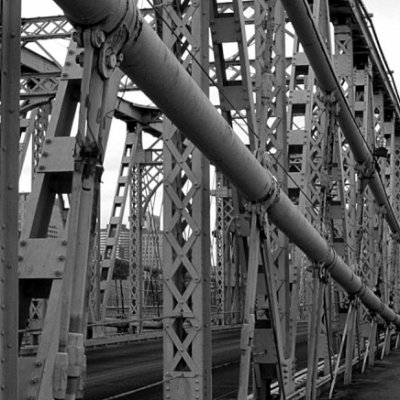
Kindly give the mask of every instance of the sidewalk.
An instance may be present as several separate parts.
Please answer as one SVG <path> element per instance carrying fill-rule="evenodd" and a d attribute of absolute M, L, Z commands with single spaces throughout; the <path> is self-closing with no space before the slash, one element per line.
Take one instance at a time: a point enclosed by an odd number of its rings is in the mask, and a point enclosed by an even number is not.
<path fill-rule="evenodd" d="M 339 381 L 334 393 L 333 400 L 400 400 L 400 348 L 393 351 L 382 360 L 377 360 L 374 367 L 367 369 L 363 375 L 359 374 L 357 365 L 353 372 L 353 379 L 352 384 L 348 386 L 344 386 L 341 380 Z M 320 396 L 320 400 L 326 400 L 329 396 L 325 393 Z"/>

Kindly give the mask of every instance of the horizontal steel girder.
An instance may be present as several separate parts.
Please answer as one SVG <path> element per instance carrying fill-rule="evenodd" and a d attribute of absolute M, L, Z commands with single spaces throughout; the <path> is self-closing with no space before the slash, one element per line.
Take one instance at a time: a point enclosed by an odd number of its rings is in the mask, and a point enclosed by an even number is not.
<path fill-rule="evenodd" d="M 116 27 L 127 21 L 136 21 L 128 25 L 131 36 L 122 51 L 124 58 L 121 68 L 138 86 L 204 154 L 207 158 L 215 164 L 250 201 L 262 203 L 267 200 L 273 200 L 268 210 L 269 217 L 311 260 L 327 267 L 332 277 L 350 294 L 356 295 L 371 311 L 379 314 L 386 320 L 400 327 L 400 316 L 381 301 L 334 251 L 320 234 L 306 219 L 284 193 L 276 193 L 275 179 L 269 171 L 263 168 L 257 160 L 236 135 L 172 53 L 147 23 L 140 18 L 136 18 L 137 10 L 133 0 L 56 0 L 57 4 L 66 11 L 67 16 L 74 25 L 90 27 L 99 23 L 105 24 L 107 32 L 112 29 L 112 21 L 118 21 Z M 358 146 L 364 144 L 355 136 L 352 141 Z M 362 159 L 364 152 L 358 152 L 356 156 L 357 160 Z"/>

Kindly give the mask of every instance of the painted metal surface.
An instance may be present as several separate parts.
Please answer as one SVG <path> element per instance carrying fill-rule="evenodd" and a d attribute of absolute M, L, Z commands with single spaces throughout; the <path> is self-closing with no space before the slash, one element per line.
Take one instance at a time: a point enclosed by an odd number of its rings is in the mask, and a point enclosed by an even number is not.
<path fill-rule="evenodd" d="M 276 186 L 271 173 L 263 168 L 232 131 L 229 125 L 223 120 L 204 94 L 193 82 L 191 78 L 146 22 L 138 18 L 138 25 L 131 27 L 135 35 L 130 44 L 124 47 L 124 60 L 121 66 L 122 70 L 135 81 L 138 85 L 193 142 L 214 164 L 218 166 L 245 195 L 251 201 L 262 202 L 272 195 Z M 313 260 L 328 266 L 331 275 L 349 294 L 356 294 L 368 308 L 379 313 L 382 317 L 400 327 L 400 317 L 377 297 L 329 246 L 326 242 L 282 192 L 269 208 L 268 213 L 272 221 L 301 249 Z M 299 35 L 306 50 L 313 49 L 308 55 L 312 64 L 314 58 L 323 64 L 313 64 L 316 71 L 321 71 L 317 77 L 326 91 L 337 91 L 339 104 L 341 108 L 338 118 L 344 132 L 351 132 L 348 139 L 357 161 L 367 163 L 371 161 L 371 156 L 359 134 L 347 103 L 338 85 L 325 49 L 315 35 L 317 31 L 307 8 L 300 7 L 298 2 L 291 3 L 296 9 L 283 2 L 287 11 L 293 11 L 292 18 L 299 34 L 303 28 L 313 41 Z M 393 217 L 390 205 L 386 207 L 387 199 L 379 178 L 375 172 L 369 183 L 376 196 L 379 203 L 385 205 L 390 226 L 396 232 L 398 228 L 397 220 Z M 111 15 L 115 17 L 114 11 L 121 12 L 120 4 L 113 7 L 110 2 Z M 134 19 L 134 5 L 124 8 L 132 13 L 127 19 Z M 74 22 L 74 15 L 70 14 L 72 22 L 80 23 L 81 13 Z M 58 1 L 59 6 L 64 7 L 64 2 Z M 315 49 L 322 51 L 314 54 Z M 301 26 L 296 27 L 297 20 Z M 185 96 L 185 102 L 180 101 Z M 164 69 L 158 68 L 162 64 Z"/>
<path fill-rule="evenodd" d="M 396 184 L 399 175 L 395 165 L 397 148 L 396 123 L 387 126 L 389 115 L 379 96 L 372 96 L 371 89 L 375 78 L 368 63 L 364 69 L 359 64 L 353 72 L 351 44 L 353 39 L 347 25 L 337 29 L 337 47 L 341 49 L 335 62 L 344 94 L 340 95 L 338 80 L 329 63 L 322 66 L 327 74 L 318 76 L 322 89 L 334 90 L 340 98 L 339 122 L 347 137 L 332 147 L 343 148 L 340 157 L 326 156 L 348 167 L 334 173 L 342 203 L 340 214 L 336 203 L 328 221 L 338 220 L 335 225 L 347 240 L 348 248 L 338 243 L 328 243 L 304 208 L 299 211 L 285 194 L 285 176 L 279 176 L 274 166 L 253 156 L 185 72 L 190 66 L 195 79 L 203 89 L 207 87 L 208 43 L 201 33 L 211 19 L 207 15 L 208 7 L 196 1 L 157 4 L 165 11 L 164 18 L 153 17 L 152 24 L 166 37 L 175 54 L 169 52 L 147 24 L 141 20 L 132 1 L 88 1 L 81 7 L 80 1 L 58 0 L 66 9 L 68 18 L 81 27 L 93 27 L 91 40 L 95 43 L 118 25 L 121 42 L 114 47 L 107 41 L 111 54 L 100 56 L 99 73 L 107 76 L 125 42 L 123 69 L 166 113 L 172 120 L 237 186 L 249 201 L 262 204 L 261 213 L 266 212 L 280 230 L 261 252 L 261 263 L 270 269 L 256 275 L 253 270 L 260 259 L 253 246 L 251 259 L 247 258 L 249 235 L 241 228 L 241 245 L 234 250 L 239 263 L 252 268 L 251 291 L 263 275 L 275 280 L 268 293 L 275 316 L 274 339 L 280 359 L 270 358 L 279 366 L 286 389 L 295 382 L 290 373 L 290 344 L 295 336 L 290 319 L 299 316 L 292 302 L 297 298 L 292 280 L 296 276 L 289 268 L 287 242 L 291 240 L 314 261 L 315 288 L 323 286 L 316 275 L 325 269 L 352 295 L 357 295 L 370 309 L 372 315 L 377 312 L 399 327 L 400 317 L 394 312 L 398 299 L 398 236 L 394 235 L 389 243 L 382 208 L 386 207 L 389 226 L 397 233 Z M 208 220 L 203 207 L 208 211 L 208 173 L 206 160 L 169 122 L 165 122 L 165 161 L 166 178 L 165 225 L 168 225 L 164 291 L 166 308 L 165 343 L 165 398 L 176 396 L 208 398 L 211 391 L 209 372 L 209 304 Z M 88 220 L 94 198 L 81 201 L 77 196 L 78 186 L 74 186 L 73 214 L 83 217 L 67 236 L 80 242 L 80 253 L 75 253 L 75 245 L 59 240 L 46 239 L 47 205 L 53 201 L 52 187 L 43 178 L 72 172 L 73 160 L 62 152 L 63 147 L 72 149 L 70 138 L 51 139 L 42 146 L 47 157 L 39 157 L 42 141 L 38 145 L 37 165 L 42 189 L 35 188 L 21 244 L 21 278 L 26 281 L 51 277 L 51 293 L 38 286 L 35 290 L 48 298 L 49 305 L 44 323 L 43 340 L 36 357 L 28 357 L 20 363 L 23 393 L 48 399 L 52 389 L 58 398 L 81 396 L 80 375 L 84 368 L 82 353 L 85 307 L 83 303 L 84 260 L 89 251 L 92 233 L 78 224 Z M 282 55 L 283 13 L 269 15 L 266 28 L 262 19 L 278 2 L 257 0 L 260 39 L 256 47 L 257 60 L 268 63 L 261 75 L 246 74 L 245 94 L 231 88 L 235 104 L 242 106 L 248 101 L 250 80 L 257 86 L 266 83 L 272 86 L 262 88 L 260 99 L 261 130 L 269 130 L 270 138 L 259 135 L 260 146 L 274 146 L 282 156 L 288 148 L 278 134 L 285 133 L 285 93 L 278 91 L 286 85 L 285 61 Z M 389 175 L 374 170 L 370 184 L 379 204 L 375 202 L 368 188 L 359 229 L 367 229 L 370 234 L 356 242 L 356 207 L 352 208 L 357 190 L 353 181 L 362 175 L 347 166 L 353 162 L 347 143 L 357 147 L 354 159 L 367 165 L 374 165 L 364 141 L 373 146 L 375 138 L 362 135 L 373 126 L 388 142 L 392 186 L 389 199 L 394 203 L 393 216 L 378 178 L 389 183 Z M 292 18 L 295 26 L 301 22 L 300 34 L 305 30 L 317 41 L 304 45 L 314 66 L 316 58 L 325 56 L 305 2 L 293 1 L 288 7 L 304 7 L 306 14 L 299 14 Z M 353 334 L 359 326 L 355 302 L 345 332 L 351 337 L 346 346 L 346 380 L 350 380 L 356 341 Z M 67 103 L 63 109 L 55 102 L 54 116 L 69 128 L 77 87 L 67 93 Z M 308 143 L 316 157 L 311 161 L 303 154 L 298 160 L 307 167 L 307 180 L 320 175 L 321 171 L 312 172 L 321 156 L 320 142 Z M 314 350 L 318 347 L 322 303 L 320 290 L 315 295 L 315 318 L 311 328 Z M 215 31 L 215 44 L 222 44 L 240 24 L 228 14 L 222 28 Z M 239 51 L 227 64 L 226 70 L 233 71 L 233 82 L 241 76 L 240 67 L 243 63 L 251 70 L 253 64 Z M 333 121 L 334 107 L 313 96 L 314 122 L 318 124 L 326 111 Z M 380 278 L 393 282 L 392 293 L 383 287 L 381 298 L 363 285 L 366 277 L 374 287 Z M 253 23 L 250 2 L 243 2 L 239 14 L 240 23 Z M 78 257 L 82 271 L 75 271 L 62 281 L 65 257 L 70 267 Z M 354 124 L 352 100 L 354 96 L 358 107 L 363 107 L 361 129 Z M 63 306 L 72 317 L 61 319 L 60 293 L 73 297 L 70 308 L 65 302 Z M 316 380 L 310 371 L 307 397 L 315 397 Z M 236 2 L 216 3 L 223 13 L 231 14 Z M 39 83 L 38 95 L 48 100 L 55 93 Z M 267 289 L 257 284 L 257 309 L 262 312 L 260 305 Z M 256 351 L 264 349 L 265 342 L 256 335 L 254 341 Z M 277 259 L 266 261 L 269 250 L 276 251 L 278 245 Z M 256 372 L 266 359 L 256 353 Z M 201 23 L 191 30 L 190 23 L 201 14 Z M 364 90 L 353 93 L 353 77 Z M 247 222 L 248 214 L 238 215 L 237 225 Z M 254 302 L 253 297 L 246 307 L 251 320 Z M 280 193 L 271 172 L 283 183 Z M 99 100 L 97 89 L 89 91 L 95 102 Z M 357 257 L 350 247 L 356 244 L 361 249 Z M 43 21 L 38 21 L 39 36 L 48 36 L 40 27 Z M 318 351 L 313 350 L 310 365 L 318 358 Z M 314 200 L 321 194 L 313 187 L 311 193 Z M 59 328 L 62 335 L 60 350 L 57 354 Z M 309 92 L 314 95 L 315 83 L 312 77 Z M 268 389 L 260 385 L 256 391 L 256 396 Z M 238 43 L 245 42 L 242 25 Z M 381 164 L 381 171 L 390 167 L 388 160 Z M 245 397 L 247 383 L 243 382 L 240 389 Z M 258 52 L 265 44 L 276 48 Z M 282 294 L 274 299 L 270 292 L 278 292 L 277 286 Z M 194 57 L 184 50 L 188 42 Z M 193 57 L 201 61 L 202 68 L 192 62 Z M 141 277 L 133 282 L 140 290 Z M 40 394 L 32 381 L 40 382 Z M 375 260 L 378 268 L 368 272 Z M 175 59 L 176 54 L 181 58 L 182 68 Z M 237 109 L 232 109 L 232 116 L 237 119 Z M 282 325 L 277 324 L 277 315 L 281 315 Z M 365 274 L 360 274 L 360 265 L 365 267 Z M 374 328 L 372 324 L 368 334 L 373 336 Z M 143 171 L 139 171 L 138 181 L 143 178 Z M 222 306 L 227 298 L 220 298 Z M 51 381 L 53 366 L 55 379 Z M 64 375 L 69 368 L 69 379 Z M 86 51 L 92 51 L 87 42 Z M 357 259 L 364 254 L 362 263 Z"/>
<path fill-rule="evenodd" d="M 4 400 L 13 398 L 17 398 L 18 384 L 18 367 L 17 363 L 18 345 L 18 313 L 17 309 L 18 297 L 18 176 L 19 99 L 20 29 L 21 1 L 1 1 L 1 20 L 2 26 L 1 49 L 1 96 L 0 163 L 0 272 L 1 276 L 0 287 L 0 328 L 1 332 L 0 343 L 0 348 L 2 360 L 0 368 L 0 399 Z"/>

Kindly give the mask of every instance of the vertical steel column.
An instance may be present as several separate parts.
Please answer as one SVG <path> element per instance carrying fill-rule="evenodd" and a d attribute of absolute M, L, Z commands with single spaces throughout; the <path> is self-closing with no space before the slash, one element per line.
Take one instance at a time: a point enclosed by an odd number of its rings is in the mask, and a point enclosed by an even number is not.
<path fill-rule="evenodd" d="M 138 330 L 140 333 L 143 326 L 144 308 L 146 299 L 145 292 L 145 277 L 143 228 L 146 218 L 146 210 L 151 198 L 160 184 L 162 179 L 162 151 L 157 149 L 143 149 L 143 139 L 144 131 L 138 127 L 136 134 L 139 135 L 138 144 L 135 148 L 136 154 L 135 159 L 130 174 L 130 186 L 131 190 L 130 199 L 130 250 L 129 257 L 130 261 L 129 266 L 130 298 L 130 313 L 137 321 Z M 147 265 L 151 274 L 152 270 L 152 266 Z M 158 142 L 156 141 L 153 146 Z"/>
<path fill-rule="evenodd" d="M 166 119 L 164 125 L 164 227 L 165 233 L 164 250 L 164 286 L 163 290 L 164 306 L 164 398 L 209 400 L 212 396 L 211 373 L 210 260 L 209 223 L 209 161 Z M 204 92 L 208 93 L 208 78 L 204 71 L 208 71 L 208 43 L 209 1 L 177 1 L 173 3 L 164 3 L 157 10 L 163 11 L 163 37 L 168 47 L 172 49 L 185 67 L 190 65 L 192 77 Z"/>
<path fill-rule="evenodd" d="M 356 243 L 356 196 L 355 163 L 353 155 L 347 141 L 344 137 L 340 129 L 339 140 L 340 158 L 339 163 L 342 181 L 340 186 L 344 188 L 344 221 L 345 225 L 344 248 L 340 253 L 351 265 L 355 260 L 354 248 Z M 353 60 L 353 40 L 351 27 L 344 25 L 335 25 L 334 37 L 335 41 L 335 51 L 334 60 L 335 70 L 340 80 L 342 89 L 351 107 L 354 107 L 354 92 L 353 79 L 354 75 Z"/>
<path fill-rule="evenodd" d="M 329 119 L 335 119 L 334 105 L 335 99 L 329 96 L 317 86 L 316 75 L 297 37 L 294 41 L 294 54 L 292 64 L 288 110 L 288 141 L 289 171 L 293 181 L 289 183 L 288 195 L 299 207 L 308 220 L 320 231 L 325 232 L 325 209 L 327 193 L 330 189 L 330 183 L 325 177 L 328 139 Z M 319 276 L 313 279 L 307 268 L 309 262 L 301 251 L 294 249 L 293 264 L 299 269 L 300 281 L 300 307 L 305 310 L 309 318 L 309 332 L 310 350 L 308 354 L 309 358 L 309 378 L 307 384 L 306 399 L 314 398 L 316 381 L 314 368 L 315 360 L 319 360 L 319 344 L 321 333 L 323 298 L 322 283 L 318 282 Z M 328 51 L 330 51 L 329 16 L 328 3 L 324 0 L 316 0 L 312 2 L 313 18 L 327 44 Z M 315 297 L 319 289 L 319 296 Z"/>
<path fill-rule="evenodd" d="M 143 315 L 143 276 L 142 253 L 142 236 L 143 218 L 142 185 L 143 169 L 139 160 L 139 151 L 142 150 L 142 138 L 143 132 L 140 126 L 136 126 L 136 144 L 133 150 L 135 154 L 135 161 L 131 166 L 129 173 L 130 201 L 129 226 L 130 234 L 129 269 L 130 294 L 129 311 L 130 315 L 138 319 L 137 326 L 138 332 L 141 332 Z"/>
<path fill-rule="evenodd" d="M 56 189 L 53 182 L 62 182 L 71 172 L 73 168 L 71 159 L 62 157 L 62 152 L 67 148 L 73 149 L 73 139 L 66 137 L 70 131 L 75 111 L 79 87 L 76 74 L 80 77 L 80 71 L 76 71 L 72 61 L 78 53 L 71 49 L 67 59 L 71 63 L 63 71 L 70 79 L 66 80 L 59 85 L 57 95 L 54 103 L 53 114 L 47 134 L 47 141 L 44 146 L 48 157 L 42 157 L 38 169 L 27 204 L 27 212 L 21 234 L 20 246 L 19 283 L 20 291 L 19 314 L 19 321 L 22 337 L 29 315 L 30 305 L 33 298 L 48 299 L 48 305 L 44 318 L 41 339 L 36 354 L 29 357 L 23 357 L 19 359 L 19 394 L 20 398 L 32 396 L 41 399 L 50 398 L 53 394 L 53 373 L 56 363 L 55 359 L 58 348 L 60 321 L 62 275 L 65 262 L 65 252 L 66 244 L 64 232 L 61 239 L 47 238 L 48 227 L 55 197 L 55 190 L 60 194 L 69 192 L 64 185 L 58 185 Z M 59 382 L 55 373 L 55 396 L 59 387 Z M 38 383 L 32 386 L 32 380 Z"/>
<path fill-rule="evenodd" d="M 100 272 L 101 254 L 100 250 L 101 210 L 101 201 L 98 202 L 97 217 L 97 221 L 95 229 L 96 231 L 95 237 L 93 241 L 93 257 L 90 263 L 89 268 L 88 284 L 89 284 L 88 325 L 88 338 L 102 336 L 104 332 L 103 328 L 95 323 L 101 320 L 101 308 L 100 285 Z"/>
<path fill-rule="evenodd" d="M 376 166 L 386 187 L 390 190 L 390 183 L 386 171 L 390 166 L 390 159 L 387 157 L 388 153 L 386 136 L 385 131 L 385 122 L 389 115 L 389 111 L 385 110 L 384 92 L 374 90 L 373 101 L 373 126 L 374 142 L 373 149 L 376 160 Z M 378 278 L 377 286 L 382 300 L 388 303 L 389 298 L 388 262 L 387 257 L 388 243 L 387 239 L 389 230 L 384 214 L 385 210 L 380 207 L 379 212 L 376 216 L 378 219 L 377 253 L 376 251 L 377 261 L 375 262 Z"/>
<path fill-rule="evenodd" d="M 161 290 L 163 272 L 162 247 L 162 233 L 160 230 L 159 215 L 155 214 L 155 207 L 160 206 L 159 189 L 162 185 L 164 176 L 163 169 L 163 142 L 161 137 L 152 140 L 150 145 L 147 137 L 147 144 L 146 148 L 142 153 L 140 160 L 143 175 L 142 184 L 142 200 L 143 208 L 142 212 L 145 224 L 142 237 L 142 261 L 144 272 L 143 283 L 144 287 L 143 300 L 144 309 L 143 314 L 145 318 L 153 311 L 153 316 L 160 316 L 160 302 L 162 295 L 162 288 Z"/>
<path fill-rule="evenodd" d="M 212 0 L 210 10 L 210 28 L 215 60 L 215 69 L 218 92 L 222 115 L 234 129 L 242 135 L 244 142 L 249 144 L 250 148 L 254 151 L 257 140 L 257 128 L 252 89 L 252 79 L 250 71 L 247 34 L 245 27 L 244 5 L 238 0 L 229 1 L 222 3 Z M 244 306 L 244 288 L 246 277 L 246 266 L 243 258 L 244 248 L 244 240 L 239 228 L 243 210 L 240 206 L 239 196 L 235 187 L 217 171 L 217 179 L 221 187 L 217 194 L 224 194 L 225 197 L 217 198 L 217 202 L 224 205 L 216 210 L 224 212 L 219 218 L 223 218 L 225 227 L 229 229 L 218 234 L 224 236 L 223 245 L 223 261 L 225 288 L 224 298 L 227 324 L 241 321 L 240 309 Z M 229 213 L 231 207 L 233 212 Z M 227 197 L 228 192 L 231 198 Z"/>
<path fill-rule="evenodd" d="M 88 266 L 93 256 L 93 247 L 90 247 L 94 240 L 98 206 L 100 181 L 102 171 L 103 153 L 106 149 L 111 121 L 109 116 L 113 114 L 117 98 L 118 86 L 121 76 L 119 71 L 107 70 L 104 65 L 105 61 L 100 50 L 102 43 L 105 48 L 109 44 L 105 41 L 96 43 L 93 39 L 93 32 L 89 29 L 79 32 L 79 41 L 83 48 L 83 71 L 80 92 L 80 104 L 78 126 L 78 131 L 74 148 L 74 168 L 71 180 L 71 195 L 70 200 L 71 206 L 69 214 L 67 231 L 68 237 L 62 293 L 61 315 L 63 316 L 60 327 L 59 348 L 58 356 L 63 357 L 68 356 L 67 384 L 65 394 L 65 399 L 75 399 L 78 395 L 79 389 L 85 375 L 84 340 L 86 333 L 86 312 L 88 296 Z M 110 46 L 115 52 L 114 47 Z"/>
<path fill-rule="evenodd" d="M 340 170 L 340 180 L 339 185 L 342 189 L 342 198 L 343 204 L 342 213 L 343 239 L 342 248 L 338 251 L 350 265 L 355 265 L 356 261 L 357 229 L 356 213 L 357 201 L 357 191 L 355 162 L 354 157 L 347 140 L 344 136 L 341 129 L 339 129 L 338 138 L 338 167 Z M 354 57 L 353 50 L 353 37 L 351 27 L 346 25 L 334 25 L 334 38 L 335 46 L 334 63 L 335 71 L 340 81 L 341 87 L 348 102 L 352 110 L 354 109 L 354 68 L 353 61 Z M 346 329 L 350 329 L 352 322 L 355 318 L 349 316 L 348 304 L 349 306 L 348 295 L 337 289 L 335 295 L 338 301 L 338 327 L 342 331 L 342 343 L 347 334 L 347 341 L 349 341 Z M 345 326 L 344 317 L 347 318 L 348 324 Z M 351 309 L 354 314 L 352 303 Z M 361 206 L 360 212 L 364 206 Z M 352 353 L 350 357 L 352 360 Z"/>
<path fill-rule="evenodd" d="M 359 220 L 357 242 L 357 247 L 361 246 L 357 253 L 358 257 L 355 261 L 357 268 L 357 273 L 363 277 L 369 285 L 376 289 L 377 279 L 377 266 L 376 264 L 379 260 L 379 245 L 378 218 L 379 210 L 370 189 L 367 185 L 372 172 L 359 167 L 357 173 L 359 181 L 357 199 L 358 207 L 356 211 L 359 216 Z M 362 134 L 369 145 L 374 149 L 374 105 L 371 62 L 368 58 L 356 58 L 356 62 L 354 76 L 354 113 Z M 354 303 L 354 311 L 349 328 L 349 333 L 346 344 L 346 351 L 344 381 L 347 384 L 351 383 L 352 377 L 352 364 L 356 344 L 361 347 L 360 338 L 356 333 L 354 324 L 359 324 L 358 331 L 366 334 L 367 330 L 365 324 L 367 320 L 368 316 L 365 309 L 359 307 L 359 303 L 355 300 L 350 298 L 350 301 Z M 365 325 L 360 326 L 360 320 Z"/>
<path fill-rule="evenodd" d="M 2 363 L 0 367 L 0 400 L 17 399 L 18 381 L 18 246 L 18 187 L 19 167 L 18 162 L 20 120 L 19 122 L 20 55 L 21 2 L 17 0 L 1 0 L 1 22 L 2 26 L 1 47 L 1 116 L 0 139 L 0 256 L 0 272 L 2 277 L 0 285 L 0 301 L 1 305 L 0 318 L 0 329 L 2 333 L 0 340 L 0 349 L 2 356 Z"/>
<path fill-rule="evenodd" d="M 370 171 L 359 170 L 358 177 L 362 183 L 361 188 L 361 194 L 364 199 L 362 204 L 363 210 L 362 226 L 360 226 L 362 237 L 360 259 L 356 261 L 360 264 L 361 272 L 371 287 L 376 287 L 377 273 L 375 264 L 377 254 L 376 250 L 378 221 L 377 220 L 378 209 L 376 203 L 370 190 L 366 185 L 369 178 Z M 355 71 L 355 77 L 354 81 L 355 89 L 355 99 L 354 106 L 355 114 L 366 141 L 373 147 L 374 143 L 373 132 L 373 104 L 372 81 L 372 67 L 368 59 L 365 64 L 358 65 Z"/>
<path fill-rule="evenodd" d="M 230 262 L 229 255 L 227 250 L 229 245 L 229 229 L 234 217 L 234 212 L 233 208 L 231 190 L 227 185 L 227 180 L 221 172 L 216 171 L 215 175 L 216 179 L 216 187 L 215 191 L 216 205 L 215 243 L 216 253 L 215 278 L 216 306 L 216 322 L 223 325 L 232 323 L 237 315 L 233 306 L 234 291 L 236 290 L 234 276 L 235 272 L 233 266 L 230 269 Z"/>
<path fill-rule="evenodd" d="M 400 137 L 395 129 L 394 122 L 394 117 L 392 121 L 387 123 L 392 128 L 389 130 L 390 134 L 390 169 L 391 173 L 390 177 L 391 199 L 394 206 L 394 212 L 397 218 L 400 219 L 400 167 L 398 161 L 400 158 Z M 391 290 L 391 297 L 390 302 L 397 312 L 400 299 L 400 273 L 399 262 L 400 254 L 398 241 L 398 237 L 392 235 L 390 242 L 390 249 L 389 253 L 391 257 L 390 264 L 391 274 L 390 272 Z"/>
<path fill-rule="evenodd" d="M 251 212 L 249 243 L 249 253 L 247 267 L 247 272 L 246 291 L 244 307 L 244 314 L 242 327 L 240 348 L 241 352 L 238 400 L 246 400 L 248 396 L 249 384 L 249 380 L 252 375 L 249 371 L 250 367 L 253 349 L 254 332 L 255 326 L 255 302 L 257 290 L 257 279 L 260 260 L 260 235 L 259 226 L 257 222 L 258 218 L 255 205 L 253 206 Z M 264 376 L 258 376 L 256 380 L 264 379 Z M 254 398 L 259 399 L 256 393 Z M 257 386 L 260 387 L 259 383 Z"/>
<path fill-rule="evenodd" d="M 270 0 L 258 0 L 254 2 L 255 32 L 256 78 L 255 82 L 257 118 L 259 137 L 258 155 L 260 162 L 270 169 L 280 182 L 282 191 L 287 193 L 288 179 L 287 173 L 288 167 L 287 148 L 286 92 L 285 20 L 285 15 L 283 7 L 280 1 Z M 262 285 L 258 285 L 257 303 L 259 323 L 255 324 L 255 346 L 262 348 L 271 337 L 276 337 L 279 342 L 275 344 L 283 349 L 284 358 L 277 364 L 276 355 L 267 353 L 257 358 L 262 371 L 269 371 L 271 377 L 261 376 L 262 381 L 274 378 L 278 372 L 276 368 L 282 368 L 288 393 L 293 387 L 293 372 L 297 316 L 297 272 L 295 268 L 289 268 L 289 242 L 287 237 L 273 225 L 269 224 L 271 241 L 270 246 L 272 263 L 266 268 L 271 268 L 270 275 L 278 278 L 274 286 L 278 292 L 267 303 L 269 308 L 278 307 L 280 312 L 279 330 L 283 335 L 273 336 L 270 328 L 266 336 L 263 320 L 268 312 L 261 310 L 266 304 L 266 293 L 261 293 L 266 287 Z M 274 306 L 273 301 L 277 298 L 278 303 Z"/>
<path fill-rule="evenodd" d="M 320 209 L 322 205 L 320 193 L 321 184 L 324 180 L 322 175 L 321 164 L 323 159 L 325 138 L 326 123 L 325 106 L 322 99 L 324 94 L 320 89 L 315 90 L 316 86 L 316 75 L 296 35 L 294 42 L 288 105 L 288 144 L 289 172 L 291 176 L 288 189 L 288 196 L 294 203 L 298 205 L 302 212 L 311 223 L 320 229 L 321 221 Z M 305 271 L 308 261 L 300 250 L 294 249 L 293 264 L 299 269 L 300 281 L 300 306 L 307 310 L 311 307 L 311 276 Z M 320 1 L 316 0 L 313 3 L 313 18 L 326 38 L 326 22 L 321 16 Z"/>

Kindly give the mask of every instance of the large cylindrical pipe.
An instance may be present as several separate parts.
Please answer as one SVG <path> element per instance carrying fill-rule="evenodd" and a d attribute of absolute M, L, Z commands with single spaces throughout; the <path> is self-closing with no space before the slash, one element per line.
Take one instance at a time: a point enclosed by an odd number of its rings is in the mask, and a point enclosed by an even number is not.
<path fill-rule="evenodd" d="M 84 1 L 78 0 L 70 0 L 66 1 L 62 0 L 55 0 L 55 2 L 62 8 L 65 15 L 75 26 L 84 27 L 89 27 L 102 24 L 102 29 L 108 32 L 116 27 L 123 18 L 128 8 L 128 1 L 116 1 L 111 4 L 109 0 Z"/>
<path fill-rule="evenodd" d="M 291 22 L 301 42 L 307 56 L 318 80 L 319 86 L 328 93 L 334 93 L 339 106 L 338 117 L 338 121 L 343 133 L 347 140 L 354 156 L 356 162 L 369 166 L 374 164 L 373 157 L 364 140 L 357 124 L 354 118 L 349 105 L 340 85 L 330 58 L 323 40 L 320 35 L 306 0 L 281 0 L 284 6 Z M 389 202 L 381 179 L 377 170 L 373 170 L 368 179 L 368 184 L 378 204 L 384 207 L 386 212 L 386 219 L 393 233 L 400 233 L 400 227 Z"/>
<path fill-rule="evenodd" d="M 123 48 L 124 60 L 121 68 L 141 89 L 173 122 L 232 182 L 250 201 L 261 202 L 276 194 L 274 178 L 270 172 L 262 167 L 256 159 L 235 134 L 230 126 L 221 116 L 171 52 L 146 22 L 140 21 L 141 27 L 130 26 L 131 32 L 135 32 L 134 39 Z M 363 284 L 361 280 L 330 247 L 326 241 L 306 219 L 284 193 L 280 193 L 269 208 L 268 213 L 271 219 L 311 260 L 328 266 L 332 277 L 347 291 L 358 296 L 368 308 L 400 327 L 400 317 L 368 289 Z M 131 0 L 109 1 L 109 13 L 114 13 L 122 3 L 126 4 Z M 61 7 L 70 0 L 55 0 Z M 74 15 L 68 14 L 72 23 L 76 23 Z M 86 0 L 85 3 L 96 4 L 97 0 Z M 81 11 L 78 7 L 78 20 L 82 19 Z M 128 16 L 127 20 L 134 20 Z"/>

